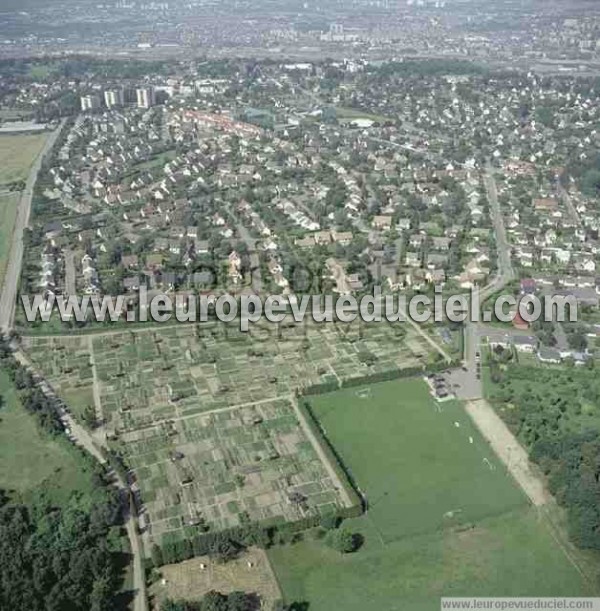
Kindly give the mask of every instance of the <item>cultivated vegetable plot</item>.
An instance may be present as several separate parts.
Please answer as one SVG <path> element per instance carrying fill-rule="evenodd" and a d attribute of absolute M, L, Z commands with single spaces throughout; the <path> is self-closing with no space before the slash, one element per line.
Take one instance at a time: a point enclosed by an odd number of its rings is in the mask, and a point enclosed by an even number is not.
<path fill-rule="evenodd" d="M 159 543 L 169 538 L 179 538 L 208 530 L 219 530 L 253 522 L 269 524 L 281 523 L 330 512 L 343 505 L 339 491 L 296 419 L 292 405 L 287 400 L 274 400 L 250 407 L 236 408 L 172 421 L 150 428 L 124 434 L 118 444 L 126 463 L 132 467 L 141 492 L 143 527 L 153 540 Z"/>

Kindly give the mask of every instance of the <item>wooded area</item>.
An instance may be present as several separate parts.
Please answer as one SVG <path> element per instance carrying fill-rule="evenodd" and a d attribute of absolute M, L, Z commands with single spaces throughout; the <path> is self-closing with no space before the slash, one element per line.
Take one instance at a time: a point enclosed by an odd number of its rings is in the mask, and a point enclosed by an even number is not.
<path fill-rule="evenodd" d="M 120 608 L 117 594 L 121 586 L 123 569 L 128 562 L 128 555 L 121 550 L 122 501 L 117 490 L 111 486 L 109 473 L 83 451 L 64 442 L 68 451 L 75 453 L 82 472 L 90 478 L 85 490 L 74 490 L 67 494 L 51 494 L 53 482 L 47 482 L 25 495 L 12 490 L 0 490 L 0 608 L 33 611 L 113 611 Z M 7 372 L 19 392 L 18 396 L 25 410 L 31 414 L 44 434 L 57 437 L 63 433 L 63 426 L 53 405 L 34 384 L 31 375 L 16 362 L 6 344 L 0 344 L 0 368 Z M 65 499 L 58 503 L 57 498 Z"/>
<path fill-rule="evenodd" d="M 550 489 L 559 503 L 567 508 L 568 522 L 571 539 L 581 548 L 600 549 L 600 420 L 597 407 L 600 400 L 600 380 L 593 368 L 553 368 L 525 367 L 510 363 L 506 368 L 493 367 L 491 399 L 507 423 L 529 450 L 531 459 L 539 465 L 547 476 Z"/>

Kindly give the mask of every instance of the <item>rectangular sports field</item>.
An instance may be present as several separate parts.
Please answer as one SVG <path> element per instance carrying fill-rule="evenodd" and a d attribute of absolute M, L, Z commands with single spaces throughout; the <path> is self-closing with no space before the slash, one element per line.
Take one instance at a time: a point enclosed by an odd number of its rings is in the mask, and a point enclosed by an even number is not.
<path fill-rule="evenodd" d="M 310 611 L 327 611 L 338 608 L 347 611 L 389 611 L 397 609 L 439 609 L 440 595 L 584 595 L 587 591 L 582 578 L 552 538 L 549 530 L 471 423 L 459 402 L 434 403 L 422 380 L 405 380 L 376 384 L 366 389 L 349 389 L 311 399 L 313 411 L 367 499 L 369 508 L 365 516 L 346 523 L 347 528 L 363 535 L 366 544 L 356 553 L 344 556 L 309 538 L 295 546 L 274 548 L 268 553 L 288 602 L 309 602 Z"/>
<path fill-rule="evenodd" d="M 351 389 L 315 398 L 312 402 L 313 408 L 331 442 L 351 470 L 354 478 L 368 499 L 370 517 L 386 542 L 410 535 L 424 533 L 446 526 L 469 523 L 486 516 L 503 513 L 525 503 L 525 497 L 513 483 L 487 443 L 480 436 L 459 402 L 454 401 L 437 403 L 430 395 L 425 384 L 420 379 L 372 385 L 363 398 L 363 390 Z"/>

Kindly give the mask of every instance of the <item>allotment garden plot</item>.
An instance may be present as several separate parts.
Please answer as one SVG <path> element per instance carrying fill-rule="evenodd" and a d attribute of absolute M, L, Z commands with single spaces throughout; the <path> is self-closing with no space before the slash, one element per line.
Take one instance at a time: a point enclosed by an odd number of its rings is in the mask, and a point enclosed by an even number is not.
<path fill-rule="evenodd" d="M 123 456 L 126 465 L 131 468 L 139 486 L 142 519 L 148 544 L 182 538 L 208 528 L 212 531 L 257 521 L 264 523 L 292 521 L 323 514 L 350 503 L 342 482 L 315 445 L 321 442 L 303 427 L 293 404 L 296 390 L 310 385 L 333 383 L 393 369 L 421 367 L 435 360 L 430 344 L 408 326 L 366 325 L 361 328 L 328 324 L 256 326 L 251 334 L 217 323 L 149 328 L 82 336 L 25 338 L 24 343 L 29 356 L 78 416 L 89 402 L 104 421 L 109 444 Z"/>
<path fill-rule="evenodd" d="M 159 543 L 192 535 L 207 529 L 214 531 L 254 522 L 272 524 L 299 520 L 307 517 L 329 513 L 345 505 L 340 482 L 334 481 L 298 422 L 291 402 L 281 399 L 247 407 L 228 409 L 164 423 L 134 432 L 125 433 L 118 444 L 126 463 L 133 468 L 141 493 L 142 508 L 140 514 L 142 528 L 152 541 Z"/>
<path fill-rule="evenodd" d="M 161 421 L 293 394 L 296 389 L 315 384 L 339 381 L 392 369 L 423 366 L 432 360 L 431 346 L 408 326 L 377 324 L 358 326 L 339 326 L 332 324 L 284 325 L 256 326 L 251 334 L 221 324 L 185 325 L 91 336 L 87 338 L 29 338 L 27 348 L 31 357 L 60 392 L 77 385 L 92 384 L 90 362 L 94 361 L 102 414 L 109 434 L 117 434 Z"/>
<path fill-rule="evenodd" d="M 90 349 L 91 344 L 87 336 L 75 336 L 70 338 L 62 337 L 58 338 L 46 337 L 33 339 L 24 338 L 23 343 L 29 358 L 40 372 L 41 371 L 57 393 L 59 394 L 76 416 L 81 416 L 85 409 L 94 407 L 93 386 L 94 380 Z"/>

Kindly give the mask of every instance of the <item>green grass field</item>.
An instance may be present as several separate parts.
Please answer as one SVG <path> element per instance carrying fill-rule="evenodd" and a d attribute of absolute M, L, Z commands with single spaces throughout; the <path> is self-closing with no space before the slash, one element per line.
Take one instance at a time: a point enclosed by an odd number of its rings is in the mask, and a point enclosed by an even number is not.
<path fill-rule="evenodd" d="M 42 149 L 48 134 L 43 134 L 3 135 L 0 136 L 0 185 L 6 184 L 18 181 L 25 180 L 34 161 Z"/>
<path fill-rule="evenodd" d="M 82 467 L 81 461 L 66 440 L 54 440 L 38 429 L 33 417 L 28 414 L 20 403 L 6 373 L 0 370 L 0 394 L 3 398 L 3 404 L 0 410 L 0 488 L 14 492 L 25 497 L 41 489 L 46 489 L 52 498 L 58 502 L 76 490 L 89 490 L 90 476 Z"/>
<path fill-rule="evenodd" d="M 458 402 L 436 403 L 430 396 L 424 383 L 416 380 L 372 385 L 369 398 L 360 398 L 355 389 L 318 397 L 312 403 L 314 411 L 332 443 L 352 471 L 353 476 L 367 497 L 369 504 L 369 516 L 377 526 L 386 542 L 410 535 L 429 532 L 451 524 L 468 523 L 486 516 L 502 513 L 525 503 L 525 497 L 516 487 L 491 449 L 482 438 Z"/>
<path fill-rule="evenodd" d="M 20 199 L 20 194 L 13 194 L 0 196 L 0 287 L 2 286 L 12 243 L 12 234 L 16 219 L 18 206 Z"/>
<path fill-rule="evenodd" d="M 366 515 L 346 523 L 348 528 L 363 535 L 366 544 L 357 553 L 344 556 L 309 538 L 293 546 L 272 548 L 270 558 L 288 602 L 308 602 L 310 611 L 328 611 L 337 607 L 346 611 L 436 610 L 442 595 L 579 595 L 587 593 L 580 575 L 554 541 L 548 529 L 475 429 L 458 402 L 433 403 L 423 382 L 409 379 L 370 386 L 371 397 L 361 398 L 355 389 L 319 396 L 312 401 L 314 413 L 370 503 Z"/>

